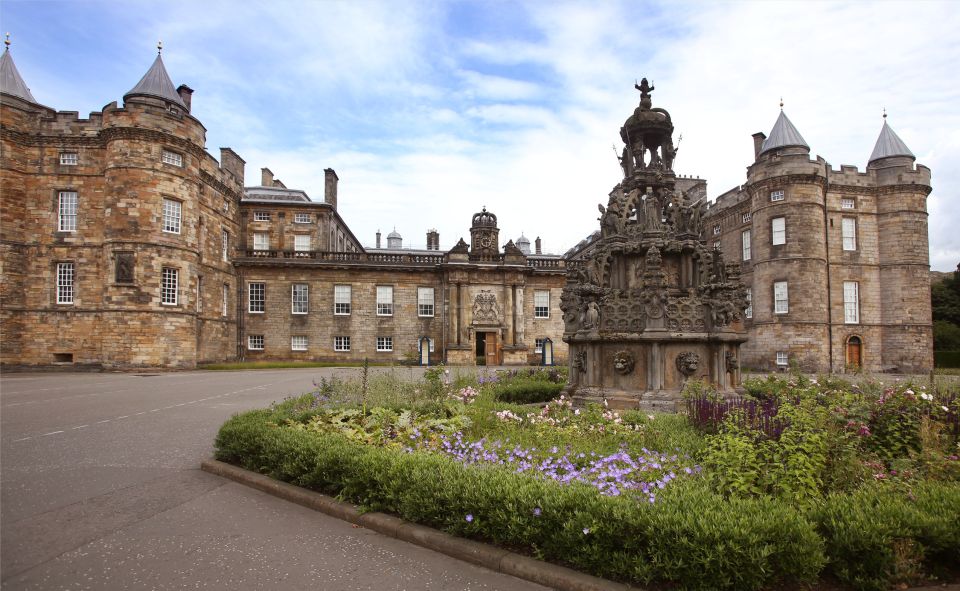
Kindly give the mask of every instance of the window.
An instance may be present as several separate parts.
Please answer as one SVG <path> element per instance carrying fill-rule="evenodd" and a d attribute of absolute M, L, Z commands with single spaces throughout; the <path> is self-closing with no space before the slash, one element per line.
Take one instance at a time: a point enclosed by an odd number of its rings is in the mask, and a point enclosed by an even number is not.
<path fill-rule="evenodd" d="M 162 150 L 162 161 L 163 163 L 181 167 L 183 166 L 183 156 L 180 154 L 172 151 L 166 150 Z"/>
<path fill-rule="evenodd" d="M 788 302 L 788 284 L 784 281 L 774 283 L 774 313 L 779 314 L 787 314 L 789 309 Z"/>
<path fill-rule="evenodd" d="M 721 232 L 721 226 L 718 224 L 713 226 L 713 235 L 719 235 Z"/>
<path fill-rule="evenodd" d="M 78 200 L 77 193 L 73 191 L 61 191 L 59 194 L 58 217 L 58 231 L 65 232 L 72 232 L 76 231 L 77 225 L 77 214 Z"/>
<path fill-rule="evenodd" d="M 265 310 L 265 283 L 261 282 L 251 282 L 248 286 L 248 313 L 263 313 Z"/>
<path fill-rule="evenodd" d="M 74 262 L 57 263 L 56 271 L 57 304 L 74 304 Z"/>
<path fill-rule="evenodd" d="M 856 251 L 856 218 L 843 217 L 842 220 L 842 249 L 845 251 Z"/>
<path fill-rule="evenodd" d="M 534 352 L 538 354 L 542 354 L 545 341 L 545 338 L 535 338 L 535 345 Z"/>
<path fill-rule="evenodd" d="M 308 347 L 308 341 L 307 336 L 303 335 L 295 335 L 291 337 L 291 350 L 296 351 L 306 351 Z"/>
<path fill-rule="evenodd" d="M 841 198 L 841 209 L 856 209 L 856 204 L 855 199 L 851 198 Z"/>
<path fill-rule="evenodd" d="M 776 364 L 779 366 L 788 366 L 788 356 L 787 352 L 781 351 L 776 352 Z"/>
<path fill-rule="evenodd" d="M 265 211 L 254 211 L 254 221 L 270 221 L 271 217 L 269 212 Z"/>
<path fill-rule="evenodd" d="M 753 314 L 752 301 L 752 288 L 746 288 L 746 298 L 747 306 L 744 311 L 745 318 L 752 319 Z"/>
<path fill-rule="evenodd" d="M 546 290 L 534 290 L 534 318 L 549 318 L 550 292 Z"/>
<path fill-rule="evenodd" d="M 721 246 L 721 242 L 718 240 L 713 243 L 713 250 L 720 250 Z"/>
<path fill-rule="evenodd" d="M 781 245 L 785 244 L 785 217 L 776 217 L 771 220 L 771 229 L 772 245 Z"/>
<path fill-rule="evenodd" d="M 74 166 L 78 165 L 78 153 L 73 153 L 66 152 L 60 153 L 59 160 L 61 165 Z"/>
<path fill-rule="evenodd" d="M 746 212 L 742 214 L 742 223 L 746 223 L 750 222 L 752 218 L 752 214 L 750 212 Z"/>
<path fill-rule="evenodd" d="M 308 284 L 292 284 L 292 314 L 307 314 L 309 305 L 308 290 Z"/>
<path fill-rule="evenodd" d="M 269 250 L 269 233 L 260 233 L 258 232 L 253 234 L 254 240 L 254 250 L 259 251 L 265 251 Z"/>
<path fill-rule="evenodd" d="M 224 283 L 222 287 L 222 308 L 221 313 L 223 317 L 228 317 L 229 291 L 229 284 Z"/>
<path fill-rule="evenodd" d="M 334 296 L 334 315 L 349 315 L 351 312 L 351 285 L 335 285 Z"/>
<path fill-rule="evenodd" d="M 751 258 L 751 230 L 744 230 L 742 233 L 742 261 L 749 261 Z"/>
<path fill-rule="evenodd" d="M 770 201 L 772 202 L 781 201 L 785 199 L 785 195 L 783 190 L 778 190 L 770 192 Z"/>
<path fill-rule="evenodd" d="M 376 350 L 379 352 L 388 352 L 393 350 L 393 340 L 391 336 L 385 337 L 376 337 Z"/>
<path fill-rule="evenodd" d="M 844 309 L 844 322 L 847 324 L 859 324 L 859 305 L 858 282 L 852 282 L 848 281 L 843 283 Z"/>
<path fill-rule="evenodd" d="M 418 287 L 418 316 L 423 317 L 434 317 L 434 288 L 430 287 Z"/>
<path fill-rule="evenodd" d="M 350 351 L 350 336 L 334 336 L 334 351 Z"/>
<path fill-rule="evenodd" d="M 229 232 L 222 229 L 221 240 L 222 260 L 225 262 L 229 262 Z"/>
<path fill-rule="evenodd" d="M 197 276 L 196 295 L 196 310 L 198 314 L 202 313 L 203 309 L 202 286 L 202 276 Z"/>
<path fill-rule="evenodd" d="M 302 235 L 298 234 L 294 236 L 294 250 L 298 252 L 303 252 L 311 250 L 311 235 Z"/>
<path fill-rule="evenodd" d="M 163 267 L 161 281 L 161 305 L 178 305 L 178 269 L 167 267 Z"/>
<path fill-rule="evenodd" d="M 248 350 L 264 350 L 264 335 L 248 335 Z"/>
<path fill-rule="evenodd" d="M 393 313 L 393 286 L 377 286 L 377 316 L 391 316 Z"/>
<path fill-rule="evenodd" d="M 311 214 L 307 213 L 298 213 L 300 212 L 294 214 L 294 223 L 307 224 L 311 223 Z"/>
<path fill-rule="evenodd" d="M 162 203 L 163 223 L 163 232 L 180 234 L 181 225 L 181 210 L 182 206 L 181 202 L 171 199 L 164 198 Z"/>

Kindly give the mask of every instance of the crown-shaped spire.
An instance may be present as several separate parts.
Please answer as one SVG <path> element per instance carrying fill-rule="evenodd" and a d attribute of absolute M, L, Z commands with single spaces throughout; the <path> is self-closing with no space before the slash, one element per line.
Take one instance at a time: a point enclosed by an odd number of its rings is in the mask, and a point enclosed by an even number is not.
<path fill-rule="evenodd" d="M 915 158 L 915 156 L 901 139 L 888 124 L 886 120 L 886 113 L 884 113 L 884 122 L 881 131 L 867 165 L 879 159 L 896 156 L 903 156 Z"/>
<path fill-rule="evenodd" d="M 0 91 L 33 103 L 37 103 L 18 71 L 10 54 L 9 49 L 10 44 L 9 33 L 7 33 L 5 41 L 5 49 L 0 59 Z"/>
<path fill-rule="evenodd" d="M 781 112 L 771 131 L 769 136 L 764 141 L 761 147 L 760 155 L 770 150 L 787 147 L 801 147 L 809 149 L 809 145 L 805 141 L 796 128 L 782 110 L 782 101 L 781 104 Z"/>
<path fill-rule="evenodd" d="M 132 96 L 148 96 L 160 98 L 177 104 L 185 108 L 186 107 L 176 90 L 164 66 L 160 53 L 161 46 L 158 42 L 158 55 L 150 68 L 137 84 L 123 96 L 124 100 Z"/>

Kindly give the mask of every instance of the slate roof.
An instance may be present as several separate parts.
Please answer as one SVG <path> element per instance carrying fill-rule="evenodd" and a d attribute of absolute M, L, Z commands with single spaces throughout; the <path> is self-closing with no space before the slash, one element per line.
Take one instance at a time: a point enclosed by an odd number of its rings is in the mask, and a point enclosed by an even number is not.
<path fill-rule="evenodd" d="M 154 62 L 150 68 L 137 84 L 137 85 L 124 95 L 124 99 L 130 96 L 142 95 L 156 97 L 173 102 L 185 108 L 186 106 L 181 99 L 174 86 L 165 68 L 160 55 L 158 54 Z"/>
<path fill-rule="evenodd" d="M 915 159 L 915 156 L 896 133 L 892 129 L 884 119 L 883 126 L 872 153 L 868 162 L 868 164 L 879 159 L 894 156 L 907 156 Z"/>
<path fill-rule="evenodd" d="M 0 58 L 0 90 L 5 93 L 15 96 L 33 103 L 37 103 L 18 71 L 7 47 Z"/>
<path fill-rule="evenodd" d="M 760 155 L 770 150 L 787 147 L 804 147 L 809 149 L 809 145 L 805 141 L 796 128 L 790 121 L 782 110 L 770 133 L 769 137 L 765 139 L 761 147 Z"/>

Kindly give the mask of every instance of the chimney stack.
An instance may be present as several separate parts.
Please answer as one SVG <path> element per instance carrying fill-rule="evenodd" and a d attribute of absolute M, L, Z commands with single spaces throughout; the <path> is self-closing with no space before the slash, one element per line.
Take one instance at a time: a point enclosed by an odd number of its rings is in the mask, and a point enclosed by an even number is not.
<path fill-rule="evenodd" d="M 176 90 L 181 99 L 185 106 L 188 113 L 191 111 L 191 103 L 192 93 L 195 91 L 183 83 Z"/>
<path fill-rule="evenodd" d="M 427 241 L 427 250 L 439 250 L 439 233 L 434 229 L 428 230 L 426 235 Z"/>
<path fill-rule="evenodd" d="M 542 254 L 541 242 L 541 238 L 538 236 L 535 240 L 535 254 L 539 255 Z"/>
<path fill-rule="evenodd" d="M 759 132 L 752 135 L 754 142 L 755 160 L 759 157 L 763 143 L 766 138 L 765 134 L 763 132 Z"/>
<path fill-rule="evenodd" d="M 376 247 L 377 249 L 381 248 L 381 233 L 379 229 L 378 229 L 376 233 Z"/>
<path fill-rule="evenodd" d="M 261 186 L 268 187 L 273 186 L 273 182 L 274 176 L 272 172 L 269 168 L 265 167 L 261 169 Z"/>
<path fill-rule="evenodd" d="M 335 211 L 337 208 L 337 202 L 338 176 L 332 168 L 327 168 L 324 170 L 325 176 L 325 189 L 324 198 L 325 202 L 331 205 Z"/>

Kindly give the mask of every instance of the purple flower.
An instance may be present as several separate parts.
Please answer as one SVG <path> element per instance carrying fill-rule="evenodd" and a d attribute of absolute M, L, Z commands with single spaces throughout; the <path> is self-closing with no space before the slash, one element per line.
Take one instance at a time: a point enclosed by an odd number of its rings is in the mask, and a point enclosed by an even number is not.
<path fill-rule="evenodd" d="M 467 514 L 465 518 L 465 520 L 469 523 L 471 523 L 474 519 L 473 515 L 471 514 Z"/>
<path fill-rule="evenodd" d="M 533 515 L 538 517 L 541 515 L 542 511 L 540 507 L 535 507 L 533 510 Z"/>
<path fill-rule="evenodd" d="M 583 528 L 582 532 L 583 532 L 584 535 L 586 535 L 590 533 L 590 529 L 588 528 Z"/>

